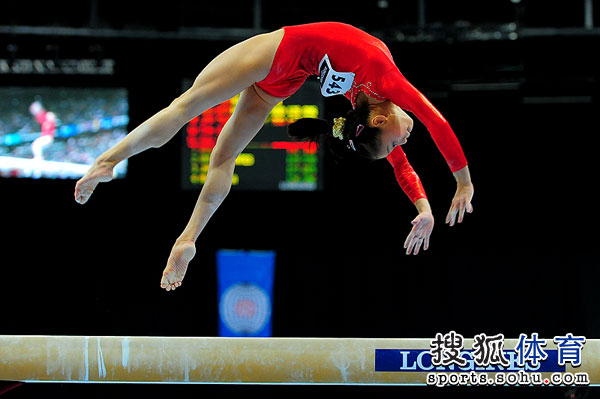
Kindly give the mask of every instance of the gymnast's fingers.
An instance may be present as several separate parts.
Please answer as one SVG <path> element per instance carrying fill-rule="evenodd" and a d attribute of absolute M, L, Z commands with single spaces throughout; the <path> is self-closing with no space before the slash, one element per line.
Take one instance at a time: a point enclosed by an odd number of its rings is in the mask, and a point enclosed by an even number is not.
<path fill-rule="evenodd" d="M 462 199 L 459 205 L 459 208 L 458 223 L 462 223 L 462 221 L 463 221 L 466 208 L 466 203 Z"/>
<path fill-rule="evenodd" d="M 414 226 L 413 228 L 407 237 L 404 243 L 403 247 L 406 249 L 407 249 L 414 235 Z"/>
<path fill-rule="evenodd" d="M 412 239 L 407 247 L 406 254 L 406 255 L 410 255 L 411 254 L 415 243 L 414 239 Z"/>
<path fill-rule="evenodd" d="M 448 224 L 451 226 L 455 225 L 456 215 L 458 211 L 458 210 L 454 203 L 453 203 L 448 214 L 446 218 L 446 224 Z"/>
<path fill-rule="evenodd" d="M 418 253 L 420 239 L 416 231 L 412 231 L 411 234 L 410 240 L 408 244 L 406 254 L 409 255 L 412 253 L 414 254 Z"/>
<path fill-rule="evenodd" d="M 422 239 L 418 238 L 415 241 L 415 247 L 414 245 L 413 255 L 417 255 L 418 254 L 422 244 Z"/>
<path fill-rule="evenodd" d="M 429 248 L 430 242 L 431 230 L 425 235 L 424 242 L 424 250 L 428 250 Z"/>
<path fill-rule="evenodd" d="M 418 224 L 415 224 L 411 230 L 411 231 L 407 237 L 404 244 L 404 248 L 407 249 L 406 253 L 409 254 L 411 253 L 413 249 L 418 235 L 420 230 Z"/>

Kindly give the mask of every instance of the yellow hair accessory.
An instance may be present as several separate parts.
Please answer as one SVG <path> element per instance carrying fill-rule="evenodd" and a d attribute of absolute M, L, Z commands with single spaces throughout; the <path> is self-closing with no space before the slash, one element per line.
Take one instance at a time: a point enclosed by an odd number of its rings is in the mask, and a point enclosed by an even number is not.
<path fill-rule="evenodd" d="M 347 118 L 340 117 L 338 118 L 334 118 L 333 132 L 333 136 L 340 139 L 341 140 L 343 140 L 343 130 L 346 119 Z"/>

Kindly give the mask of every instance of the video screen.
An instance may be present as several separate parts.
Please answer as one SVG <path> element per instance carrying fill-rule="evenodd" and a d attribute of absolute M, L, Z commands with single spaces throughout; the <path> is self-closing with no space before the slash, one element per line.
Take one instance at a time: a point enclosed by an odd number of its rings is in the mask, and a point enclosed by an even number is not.
<path fill-rule="evenodd" d="M 295 142 L 287 134 L 287 125 L 301 118 L 318 118 L 323 111 L 323 102 L 317 80 L 308 80 L 294 95 L 274 107 L 264 125 L 242 153 L 238 156 L 232 182 L 232 190 L 277 191 L 314 191 L 322 189 L 322 160 L 314 143 Z M 189 122 L 183 129 L 182 150 L 182 188 L 187 189 L 200 189 L 206 180 L 211 152 L 223 127 L 232 114 L 239 97 L 237 96 L 206 111 Z"/>
<path fill-rule="evenodd" d="M 121 88 L 26 87 L 0 87 L 0 177 L 77 179 L 84 175 L 97 157 L 126 136 L 129 119 L 127 91 Z M 127 161 L 123 161 L 115 167 L 116 178 L 124 177 L 127 170 Z"/>

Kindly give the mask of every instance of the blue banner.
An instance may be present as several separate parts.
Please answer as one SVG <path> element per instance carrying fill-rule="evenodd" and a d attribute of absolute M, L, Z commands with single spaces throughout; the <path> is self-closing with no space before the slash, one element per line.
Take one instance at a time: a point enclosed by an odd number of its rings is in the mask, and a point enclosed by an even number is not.
<path fill-rule="evenodd" d="M 272 298 L 275 262 L 275 251 L 258 251 L 218 250 L 217 255 L 219 322 L 219 335 L 223 337 L 270 337 L 272 333 Z"/>
<path fill-rule="evenodd" d="M 555 349 L 545 349 L 548 358 L 541 362 L 534 368 L 527 363 L 524 367 L 519 366 L 517 362 L 517 353 L 513 350 L 503 350 L 504 355 L 509 361 L 509 367 L 495 366 L 479 367 L 474 363 L 472 355 L 473 350 L 461 350 L 461 357 L 468 361 L 466 367 L 460 367 L 456 365 L 451 365 L 444 367 L 437 367 L 432 364 L 430 351 L 426 349 L 375 349 L 375 372 L 446 372 L 450 371 L 455 372 L 467 371 L 504 372 L 512 372 L 522 370 L 528 372 L 565 372 L 565 366 L 558 365 L 558 351 Z"/>

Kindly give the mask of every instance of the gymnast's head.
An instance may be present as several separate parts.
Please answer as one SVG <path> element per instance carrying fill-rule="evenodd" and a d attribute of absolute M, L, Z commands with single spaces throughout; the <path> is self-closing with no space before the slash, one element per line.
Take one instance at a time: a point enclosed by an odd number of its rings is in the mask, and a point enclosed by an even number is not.
<path fill-rule="evenodd" d="M 294 139 L 300 141 L 308 141 L 319 143 L 321 137 L 324 137 L 324 143 L 338 159 L 355 158 L 374 160 L 386 157 L 396 146 L 405 144 L 413 127 L 413 120 L 400 108 L 388 100 L 380 104 L 370 105 L 364 105 L 348 112 L 345 117 L 334 118 L 333 122 L 320 119 L 304 118 L 298 120 L 288 126 L 288 134 Z"/>

